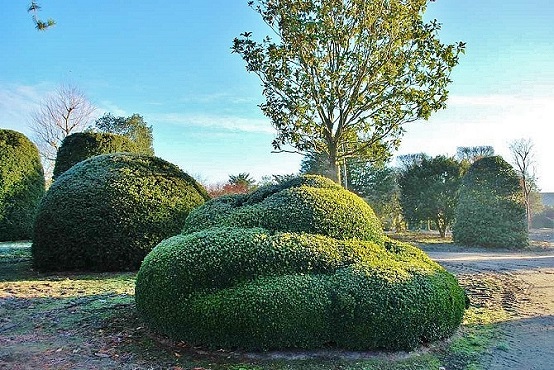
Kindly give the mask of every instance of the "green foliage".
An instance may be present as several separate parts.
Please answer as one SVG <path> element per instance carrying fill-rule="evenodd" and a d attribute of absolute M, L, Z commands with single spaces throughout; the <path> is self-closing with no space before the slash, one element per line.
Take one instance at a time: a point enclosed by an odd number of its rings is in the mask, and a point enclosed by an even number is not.
<path fill-rule="evenodd" d="M 31 238 L 35 214 L 37 206 L 44 194 L 45 188 L 45 180 L 38 150 L 32 142 L 22 134 L 13 130 L 0 129 L 0 241 L 27 240 Z"/>
<path fill-rule="evenodd" d="M 272 145 L 278 150 L 290 143 L 297 151 L 326 153 L 333 180 L 341 180 L 338 166 L 351 157 L 373 158 L 389 152 L 398 147 L 405 123 L 419 119 L 428 119 L 433 112 L 445 107 L 451 71 L 458 62 L 459 53 L 464 51 L 464 43 L 448 45 L 441 43 L 437 36 L 441 26 L 436 20 L 425 24 L 423 16 L 428 0 L 413 0 L 407 5 L 405 0 L 376 1 L 372 0 L 331 1 L 311 0 L 259 0 L 248 2 L 278 37 L 274 40 L 268 36 L 259 42 L 253 40 L 249 31 L 234 40 L 232 50 L 244 59 L 247 71 L 255 73 L 261 80 L 266 101 L 260 106 L 264 114 L 269 117 L 278 134 Z"/>
<path fill-rule="evenodd" d="M 41 9 L 41 6 L 35 1 L 31 1 L 31 3 L 28 8 L 28 13 L 33 13 L 32 18 L 32 19 L 35 24 L 35 28 L 39 31 L 44 31 L 48 29 L 48 28 L 53 26 L 57 23 L 52 19 L 48 19 L 45 21 L 40 20 L 37 15 L 38 11 L 42 10 Z"/>
<path fill-rule="evenodd" d="M 79 163 L 61 175 L 53 184 L 41 202 L 36 221 L 32 249 L 34 267 L 40 270 L 88 270 L 103 271 L 137 269 L 145 255 L 160 241 L 179 232 L 188 213 L 195 207 L 203 203 L 209 197 L 201 185 L 174 165 L 158 158 L 146 155 L 126 153 L 118 153 L 96 156 Z"/>
<path fill-rule="evenodd" d="M 201 230 L 214 226 L 260 227 L 273 231 L 301 232 L 325 235 L 340 239 L 354 238 L 379 242 L 384 236 L 378 219 L 370 207 L 362 199 L 330 180 L 319 176 L 307 175 L 287 181 L 279 185 L 264 186 L 247 195 L 221 197 L 210 201 L 192 212 L 185 222 L 184 233 Z"/>
<path fill-rule="evenodd" d="M 518 176 L 512 167 L 503 159 L 499 156 L 481 158 L 473 163 L 463 179 L 456 211 L 456 220 L 453 227 L 453 238 L 456 243 L 471 245 L 479 245 L 489 247 L 507 247 L 520 248 L 528 245 L 528 238 L 525 208 Z"/>
<path fill-rule="evenodd" d="M 137 309 L 145 321 L 153 328 L 175 339 L 218 348 L 224 347 L 253 349 L 312 348 L 331 344 L 350 349 L 410 349 L 422 343 L 451 335 L 461 322 L 465 304 L 465 294 L 451 275 L 414 246 L 388 240 L 380 245 L 370 241 L 340 240 L 318 235 L 295 233 L 272 233 L 263 229 L 248 229 L 229 227 L 216 227 L 184 235 L 175 236 L 160 243 L 145 259 L 137 276 L 136 295 Z"/>
<path fill-rule="evenodd" d="M 154 155 L 152 126 L 148 126 L 141 115 L 137 114 L 127 117 L 118 117 L 114 116 L 110 113 L 107 113 L 95 121 L 94 129 L 106 133 L 110 133 L 124 136 L 130 139 L 135 145 L 133 152 L 151 155 Z"/>
<path fill-rule="evenodd" d="M 81 132 L 69 135 L 63 141 L 57 153 L 55 165 L 53 172 L 53 179 L 55 179 L 70 168 L 77 163 L 94 156 L 104 154 L 120 152 L 135 152 L 135 144 L 129 138 L 119 135 L 105 133 Z"/>
<path fill-rule="evenodd" d="M 430 220 L 434 222 L 441 236 L 445 236 L 446 229 L 452 225 L 458 200 L 458 193 L 463 173 L 463 167 L 461 163 L 452 158 L 441 156 L 430 158 L 424 156 L 419 160 L 407 165 L 400 173 L 398 181 L 401 191 L 400 202 L 405 216 L 408 221 L 414 223 Z"/>

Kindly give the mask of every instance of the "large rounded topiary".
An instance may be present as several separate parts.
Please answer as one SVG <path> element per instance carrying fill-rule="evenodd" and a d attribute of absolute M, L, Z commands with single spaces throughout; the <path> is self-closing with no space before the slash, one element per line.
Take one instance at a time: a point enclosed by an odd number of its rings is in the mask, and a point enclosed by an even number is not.
<path fill-rule="evenodd" d="M 183 232 L 187 233 L 204 229 L 213 226 L 261 227 L 271 231 L 283 231 L 319 234 L 341 239 L 355 238 L 364 240 L 383 241 L 384 235 L 380 222 L 369 205 L 364 200 L 330 180 L 319 176 L 305 175 L 278 185 L 262 187 L 250 194 L 243 194 L 223 196 L 212 200 L 192 212 L 186 221 Z"/>
<path fill-rule="evenodd" d="M 79 269 L 100 271 L 137 269 L 145 255 L 160 241 L 179 232 L 186 217 L 193 208 L 203 203 L 208 197 L 203 187 L 177 167 L 161 159 L 151 156 L 125 153 L 96 156 L 75 165 L 56 180 L 43 199 L 38 210 L 32 248 L 34 266 L 40 270 L 70 270 Z"/>
<path fill-rule="evenodd" d="M 453 238 L 456 243 L 467 245 L 478 245 L 488 247 L 511 247 L 520 248 L 528 245 L 528 236 L 523 198 L 522 198 L 519 178 L 511 165 L 499 156 L 492 156 L 483 158 L 473 163 L 464 177 L 460 191 L 458 204 L 456 212 L 456 220 L 453 226 Z"/>
<path fill-rule="evenodd" d="M 53 172 L 53 178 L 55 179 L 70 168 L 77 163 L 96 155 L 120 152 L 136 152 L 135 148 L 136 146 L 130 139 L 124 136 L 107 133 L 83 132 L 68 135 L 63 141 L 57 153 L 56 160 Z"/>
<path fill-rule="evenodd" d="M 218 348 L 222 347 L 254 349 L 313 348 L 331 345 L 350 349 L 409 348 L 450 335 L 460 324 L 465 305 L 465 295 L 455 278 L 415 247 L 387 239 L 380 230 L 378 221 L 369 207 L 355 196 L 331 182 L 319 177 L 305 176 L 280 186 L 266 187 L 248 195 L 221 198 L 207 202 L 189 215 L 185 225 L 185 233 L 163 240 L 145 259 L 137 275 L 136 300 L 138 311 L 150 327 L 175 339 Z"/>
<path fill-rule="evenodd" d="M 26 240 L 31 238 L 35 212 L 38 204 L 44 194 L 45 186 L 43 171 L 38 150 L 32 142 L 22 134 L 13 130 L 0 129 L 0 241 Z"/>

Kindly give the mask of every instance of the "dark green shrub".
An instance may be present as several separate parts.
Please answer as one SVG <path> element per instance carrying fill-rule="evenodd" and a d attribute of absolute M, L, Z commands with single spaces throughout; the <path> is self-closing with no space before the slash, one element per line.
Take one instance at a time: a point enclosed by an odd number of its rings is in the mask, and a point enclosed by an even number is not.
<path fill-rule="evenodd" d="M 57 153 L 55 165 L 53 172 L 53 179 L 56 179 L 57 177 L 77 163 L 96 155 L 120 152 L 136 152 L 134 143 L 129 138 L 119 135 L 106 133 L 84 132 L 70 134 L 63 141 Z"/>
<path fill-rule="evenodd" d="M 32 142 L 22 134 L 13 130 L 0 129 L 0 241 L 29 240 L 32 236 L 33 223 L 37 206 L 44 194 L 45 188 L 45 180 L 38 150 Z"/>
<path fill-rule="evenodd" d="M 422 343 L 451 335 L 460 324 L 465 306 L 465 295 L 454 277 L 416 248 L 399 242 L 385 241 L 380 245 L 372 241 L 341 240 L 319 235 L 292 233 L 272 233 L 263 229 L 246 229 L 230 227 L 218 227 L 165 239 L 146 257 L 138 273 L 136 287 L 136 301 L 139 312 L 149 326 L 175 339 L 218 348 L 223 347 L 255 349 L 300 348 L 313 348 L 331 344 L 350 349 L 396 348 L 412 348 Z"/>
<path fill-rule="evenodd" d="M 319 234 L 341 239 L 355 238 L 380 242 L 384 236 L 379 220 L 364 200 L 331 181 L 320 176 L 306 175 L 291 180 L 279 185 L 270 185 L 259 189 L 248 195 L 234 195 L 213 199 L 192 212 L 186 220 L 183 232 L 188 233 L 216 226 L 261 227 L 271 231 L 284 231 Z"/>
<path fill-rule="evenodd" d="M 528 245 L 528 237 L 525 213 L 525 208 L 521 193 L 519 178 L 511 166 L 499 156 L 483 158 L 473 163 L 464 177 L 460 191 L 458 205 L 456 211 L 456 220 L 453 226 L 453 238 L 456 243 L 468 245 L 479 245 L 489 247 L 509 247 L 520 248 Z"/>
<path fill-rule="evenodd" d="M 32 249 L 34 266 L 40 270 L 92 270 L 101 271 L 137 269 L 145 255 L 160 241 L 179 232 L 188 213 L 209 198 L 204 188 L 177 167 L 161 159 L 152 156 L 126 153 L 118 153 L 96 156 L 77 164 L 60 176 L 53 184 L 41 202 L 36 219 Z"/>

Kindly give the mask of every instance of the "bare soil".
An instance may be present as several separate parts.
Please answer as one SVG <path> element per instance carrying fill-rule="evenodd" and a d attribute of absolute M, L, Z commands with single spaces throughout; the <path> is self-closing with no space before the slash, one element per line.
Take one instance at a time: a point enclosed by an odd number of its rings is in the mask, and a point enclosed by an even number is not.
<path fill-rule="evenodd" d="M 554 230 L 533 230 L 530 235 L 532 240 L 531 247 L 523 251 L 504 250 L 464 249 L 454 246 L 445 249 L 435 246 L 424 248 L 430 256 L 456 275 L 466 278 L 483 274 L 491 274 L 504 281 L 504 286 L 511 285 L 515 287 L 503 298 L 505 306 L 512 312 L 510 319 L 499 326 L 503 334 L 498 340 L 501 344 L 492 348 L 482 361 L 482 368 L 487 369 L 506 369 L 549 370 L 554 369 Z"/>

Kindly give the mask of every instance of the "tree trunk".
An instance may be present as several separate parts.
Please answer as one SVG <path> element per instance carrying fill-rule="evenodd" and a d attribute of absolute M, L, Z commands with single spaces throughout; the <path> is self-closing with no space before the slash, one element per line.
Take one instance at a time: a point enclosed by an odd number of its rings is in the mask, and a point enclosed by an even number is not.
<path fill-rule="evenodd" d="M 341 170 L 339 163 L 338 165 L 337 155 L 338 153 L 337 146 L 333 144 L 329 144 L 329 168 L 330 178 L 334 181 L 341 185 L 342 185 Z"/>

